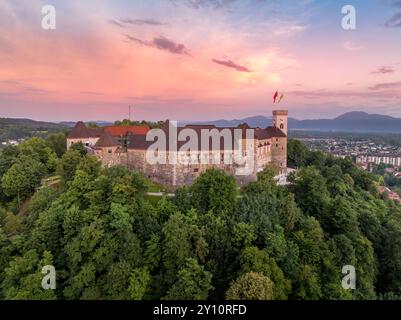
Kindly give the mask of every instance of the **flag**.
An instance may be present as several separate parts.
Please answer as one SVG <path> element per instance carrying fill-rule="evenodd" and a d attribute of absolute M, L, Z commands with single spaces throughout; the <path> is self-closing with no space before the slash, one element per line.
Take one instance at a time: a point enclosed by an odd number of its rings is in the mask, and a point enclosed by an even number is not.
<path fill-rule="evenodd" d="M 283 100 L 284 96 L 283 92 L 280 96 L 278 103 L 279 103 Z"/>
<path fill-rule="evenodd" d="M 273 103 L 276 103 L 279 93 L 277 90 L 273 97 Z"/>

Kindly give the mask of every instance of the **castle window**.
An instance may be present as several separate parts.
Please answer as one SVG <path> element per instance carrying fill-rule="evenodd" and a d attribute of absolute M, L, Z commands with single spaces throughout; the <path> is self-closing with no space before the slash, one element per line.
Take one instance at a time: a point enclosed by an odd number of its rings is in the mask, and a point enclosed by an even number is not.
<path fill-rule="evenodd" d="M 112 152 L 112 150 L 110 149 L 108 149 L 108 153 L 111 154 Z"/>
<path fill-rule="evenodd" d="M 199 172 L 199 168 L 195 168 L 194 171 L 194 173 L 198 173 Z"/>
<path fill-rule="evenodd" d="M 276 144 L 276 148 L 278 148 L 278 144 Z"/>
<path fill-rule="evenodd" d="M 282 124 L 280 124 L 280 129 L 284 129 L 284 125 Z"/>

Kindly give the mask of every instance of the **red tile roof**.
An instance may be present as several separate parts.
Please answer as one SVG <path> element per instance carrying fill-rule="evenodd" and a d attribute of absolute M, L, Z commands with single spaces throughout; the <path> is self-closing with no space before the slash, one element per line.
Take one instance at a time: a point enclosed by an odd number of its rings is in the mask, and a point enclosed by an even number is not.
<path fill-rule="evenodd" d="M 74 127 L 71 131 L 68 136 L 69 139 L 77 139 L 96 138 L 100 138 L 103 132 L 107 132 L 115 137 L 125 136 L 129 134 L 138 135 L 146 135 L 150 129 L 148 126 L 113 126 L 94 128 L 89 128 L 80 120 Z"/>
<path fill-rule="evenodd" d="M 400 203 L 401 203 L 401 199 L 399 195 L 395 192 L 394 192 L 387 187 L 381 186 L 379 188 L 379 192 L 382 194 L 387 194 L 389 199 L 395 200 L 396 201 Z"/>
<path fill-rule="evenodd" d="M 148 126 L 109 126 L 104 128 L 104 130 L 110 134 L 114 136 L 125 136 L 131 133 L 135 135 L 146 135 L 150 129 Z"/>

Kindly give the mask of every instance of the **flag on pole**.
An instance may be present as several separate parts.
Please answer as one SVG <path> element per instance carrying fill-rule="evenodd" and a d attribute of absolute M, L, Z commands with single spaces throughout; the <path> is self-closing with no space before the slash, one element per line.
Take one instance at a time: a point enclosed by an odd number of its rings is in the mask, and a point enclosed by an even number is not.
<path fill-rule="evenodd" d="M 277 90 L 273 97 L 273 103 L 276 103 L 277 99 L 279 95 L 279 93 Z"/>
<path fill-rule="evenodd" d="M 284 96 L 283 92 L 280 96 L 278 103 L 279 103 L 283 100 Z"/>

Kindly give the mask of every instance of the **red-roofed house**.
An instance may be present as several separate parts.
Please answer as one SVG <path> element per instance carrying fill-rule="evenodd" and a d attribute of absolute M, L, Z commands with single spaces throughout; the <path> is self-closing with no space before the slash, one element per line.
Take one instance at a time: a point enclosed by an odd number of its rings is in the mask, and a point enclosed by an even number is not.
<path fill-rule="evenodd" d="M 379 187 L 379 191 L 381 194 L 385 194 L 389 197 L 388 198 L 398 202 L 401 203 L 401 198 L 397 193 L 392 191 L 392 190 L 387 187 L 383 186 L 381 186 Z"/>
<path fill-rule="evenodd" d="M 150 129 L 148 126 L 109 126 L 104 128 L 104 130 L 109 133 L 113 136 L 119 136 L 117 137 L 127 136 L 128 134 L 139 135 L 146 135 Z"/>
<path fill-rule="evenodd" d="M 150 130 L 149 126 L 111 126 L 95 128 L 89 128 L 82 122 L 78 122 L 69 134 L 67 138 L 67 148 L 69 148 L 75 143 L 82 142 L 85 146 L 89 148 L 93 148 L 104 133 L 106 132 L 113 137 L 119 142 L 123 145 L 126 138 L 130 135 L 146 135 L 149 130 Z"/>

